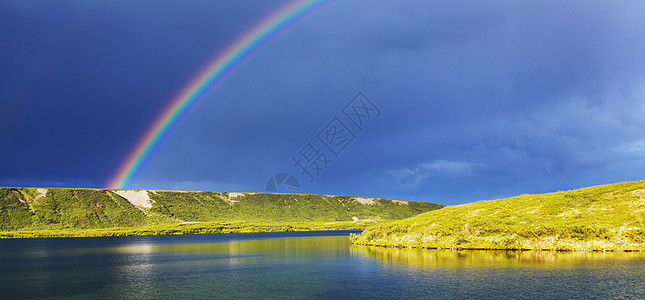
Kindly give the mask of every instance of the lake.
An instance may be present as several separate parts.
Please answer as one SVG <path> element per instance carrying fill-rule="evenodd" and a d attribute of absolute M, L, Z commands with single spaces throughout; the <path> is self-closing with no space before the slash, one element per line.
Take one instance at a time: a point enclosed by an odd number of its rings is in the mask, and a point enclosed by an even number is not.
<path fill-rule="evenodd" d="M 351 245 L 348 238 L 350 231 L 321 231 L 313 232 L 90 238 L 24 239 L 0 240 L 0 298 L 136 298 L 140 299 L 159 298 L 173 299 L 180 298 L 335 298 L 350 299 L 383 298 L 645 298 L 645 253 L 518 252 L 504 251 L 460 251 L 384 248 Z"/>

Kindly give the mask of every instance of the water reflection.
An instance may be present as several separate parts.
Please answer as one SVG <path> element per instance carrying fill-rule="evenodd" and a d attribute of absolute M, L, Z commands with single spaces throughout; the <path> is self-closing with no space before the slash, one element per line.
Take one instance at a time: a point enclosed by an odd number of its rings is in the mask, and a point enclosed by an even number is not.
<path fill-rule="evenodd" d="M 0 298 L 31 298 L 44 296 L 71 297 L 98 297 L 117 298 L 126 295 L 147 298 L 165 297 L 172 298 L 189 295 L 214 295 L 223 294 L 241 298 L 260 294 L 297 296 L 305 290 L 309 293 L 321 293 L 327 285 L 321 282 L 324 274 L 310 266 L 336 268 L 336 258 L 348 257 L 349 239 L 348 232 L 338 233 L 314 232 L 305 237 L 303 233 L 292 233 L 291 237 L 281 233 L 197 236 L 55 239 L 11 240 L 0 241 Z M 300 282 L 297 289 L 291 285 L 296 281 Z"/>
<path fill-rule="evenodd" d="M 422 299 L 431 298 L 502 298 L 511 295 L 522 295 L 528 298 L 568 298 L 585 296 L 589 298 L 645 298 L 645 260 L 642 253 L 578 253 L 423 250 L 351 246 L 347 232 L 313 232 L 309 233 L 280 233 L 196 236 L 12 240 L 0 241 L 0 299 L 57 297 L 62 298 L 127 298 L 143 299 L 224 298 L 228 299 L 319 298 L 349 299 L 396 298 Z"/>
<path fill-rule="evenodd" d="M 342 251 L 340 246 L 350 246 L 348 238 L 340 239 L 330 239 L 327 237 L 296 237 L 298 238 L 280 239 L 270 239 L 252 240 L 232 241 L 208 243 L 199 243 L 156 245 L 147 244 L 137 245 L 130 245 L 90 250 L 92 252 L 142 253 L 158 252 L 186 252 L 184 254 L 194 255 L 215 254 L 225 254 L 228 256 L 251 255 L 260 253 L 265 254 L 270 254 L 289 253 L 291 256 L 295 254 L 300 257 L 305 256 L 327 255 L 331 252 L 337 252 Z M 330 247 L 321 248 L 319 245 L 323 242 Z M 75 250 L 74 255 L 82 254 Z M 85 251 L 89 250 L 78 249 Z"/>
<path fill-rule="evenodd" d="M 134 245 L 127 249 L 120 247 L 116 247 L 111 251 L 103 251 L 107 253 L 113 252 L 119 254 L 114 257 L 115 262 L 114 267 L 106 270 L 109 273 L 131 287 L 136 287 L 136 289 L 142 297 L 147 298 L 151 297 L 151 291 L 155 289 L 150 279 L 156 276 L 156 269 L 153 253 L 153 245 L 145 242 L 139 245 Z M 100 248 L 93 252 L 95 253 L 107 248 Z M 82 253 L 82 251 L 75 250 L 74 253 Z"/>
<path fill-rule="evenodd" d="M 475 267 L 500 267 L 511 266 L 556 267 L 561 268 L 587 262 L 607 260 L 616 260 L 645 259 L 645 253 L 639 252 L 582 252 L 522 251 L 464 251 L 394 248 L 352 245 L 350 251 L 351 255 L 369 258 L 383 264 L 425 268 Z"/>

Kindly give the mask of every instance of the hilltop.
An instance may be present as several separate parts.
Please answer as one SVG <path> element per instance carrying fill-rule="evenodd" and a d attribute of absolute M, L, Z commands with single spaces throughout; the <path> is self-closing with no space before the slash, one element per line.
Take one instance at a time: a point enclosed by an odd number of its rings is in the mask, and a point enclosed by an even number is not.
<path fill-rule="evenodd" d="M 0 188 L 0 231 L 0 237 L 118 235 L 238 232 L 243 231 L 278 231 L 320 229 L 363 229 L 368 222 L 403 219 L 444 206 L 432 203 L 361 197 L 293 194 L 253 193 L 227 193 L 184 191 L 86 189 L 67 188 Z"/>
<path fill-rule="evenodd" d="M 438 211 L 427 212 L 407 219 L 385 223 L 381 223 L 368 227 L 361 235 L 352 235 L 352 242 L 356 244 L 386 246 L 462 249 L 520 249 L 563 250 L 645 250 L 645 181 L 638 181 L 598 186 L 563 192 L 533 195 L 524 195 L 505 199 L 477 202 L 454 206 L 449 206 Z"/>

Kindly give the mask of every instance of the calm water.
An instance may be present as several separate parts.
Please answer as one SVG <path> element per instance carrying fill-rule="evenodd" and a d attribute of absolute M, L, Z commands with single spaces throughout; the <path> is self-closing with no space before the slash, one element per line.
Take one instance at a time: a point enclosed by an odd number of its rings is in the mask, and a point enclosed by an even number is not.
<path fill-rule="evenodd" d="M 544 298 L 628 298 L 645 299 L 645 253 L 555 253 L 425 250 L 379 248 L 351 245 L 347 237 L 350 231 L 337 232 L 282 233 L 136 237 L 0 240 L 0 299 L 46 297 L 71 298 L 342 298 Z"/>

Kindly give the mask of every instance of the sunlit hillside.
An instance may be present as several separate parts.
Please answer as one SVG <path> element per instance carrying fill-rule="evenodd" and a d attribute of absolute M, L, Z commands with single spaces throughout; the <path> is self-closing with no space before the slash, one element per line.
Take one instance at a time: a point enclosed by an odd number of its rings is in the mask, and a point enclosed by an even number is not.
<path fill-rule="evenodd" d="M 571 191 L 534 195 L 525 195 L 499 200 L 475 202 L 463 205 L 449 206 L 438 211 L 428 212 L 408 219 L 375 225 L 367 228 L 361 235 L 353 236 L 353 242 L 359 244 L 436 248 L 489 249 L 612 250 L 624 250 L 645 249 L 645 181 L 638 181 L 591 187 Z"/>

